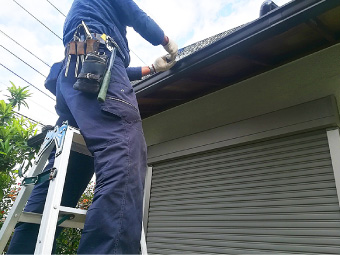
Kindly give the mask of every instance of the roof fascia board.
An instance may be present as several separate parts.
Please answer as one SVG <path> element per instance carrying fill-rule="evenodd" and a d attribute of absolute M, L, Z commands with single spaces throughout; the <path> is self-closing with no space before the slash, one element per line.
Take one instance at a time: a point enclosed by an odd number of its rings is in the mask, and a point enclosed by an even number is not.
<path fill-rule="evenodd" d="M 135 85 L 134 87 L 137 97 L 141 97 L 147 95 L 172 82 L 183 76 L 189 72 L 224 58 L 229 55 L 246 47 L 269 35 L 275 35 L 283 32 L 290 28 L 295 26 L 335 7 L 340 5 L 340 1 L 336 0 L 311 0 L 307 1 L 293 1 L 269 13 L 241 28 L 229 35 L 199 51 L 198 51 L 179 61 L 173 69 L 153 76 Z"/>

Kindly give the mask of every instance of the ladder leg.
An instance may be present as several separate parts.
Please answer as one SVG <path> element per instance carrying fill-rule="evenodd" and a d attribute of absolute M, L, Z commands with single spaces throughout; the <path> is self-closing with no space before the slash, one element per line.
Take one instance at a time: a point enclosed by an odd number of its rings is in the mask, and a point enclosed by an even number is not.
<path fill-rule="evenodd" d="M 20 191 L 1 229 L 0 234 L 0 253 L 2 253 L 17 223 L 24 208 L 33 189 L 35 185 L 30 185 L 28 186 L 22 186 Z M 40 173 L 43 169 L 46 162 L 53 148 L 53 144 L 51 144 L 46 150 L 37 164 L 35 162 L 30 170 L 28 176 L 35 176 Z"/>
<path fill-rule="evenodd" d="M 144 229 L 143 223 L 142 221 L 142 226 L 141 241 L 141 254 L 143 255 L 147 255 L 147 247 L 145 234 Z"/>
<path fill-rule="evenodd" d="M 73 135 L 74 134 L 73 129 L 68 127 L 66 133 L 62 151 L 60 155 L 56 156 L 54 166 L 57 170 L 56 178 L 50 181 L 50 184 L 43 213 L 42 219 L 39 231 L 39 233 L 35 250 L 35 254 L 51 254 L 58 218 L 61 201 L 65 180 L 69 158 L 72 143 Z"/>

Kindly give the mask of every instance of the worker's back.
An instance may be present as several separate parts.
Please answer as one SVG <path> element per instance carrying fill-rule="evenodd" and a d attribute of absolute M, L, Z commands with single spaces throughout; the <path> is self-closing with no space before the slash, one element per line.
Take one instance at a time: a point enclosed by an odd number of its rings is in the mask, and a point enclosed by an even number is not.
<path fill-rule="evenodd" d="M 119 5 L 124 5 L 130 1 L 122 0 L 115 1 L 105 0 L 74 0 L 74 1 L 64 23 L 64 37 L 63 39 L 64 45 L 73 40 L 74 31 L 77 26 L 83 21 L 85 22 L 93 33 L 104 33 L 109 35 L 115 39 L 124 53 L 124 55 L 128 55 L 128 46 L 126 38 L 126 27 L 127 25 L 123 16 L 126 15 L 119 11 Z"/>
<path fill-rule="evenodd" d="M 73 40 L 73 35 L 76 27 L 83 21 L 85 22 L 93 33 L 104 33 L 110 35 L 119 45 L 125 56 L 125 66 L 127 67 L 130 61 L 129 54 L 128 43 L 126 37 L 126 27 L 128 26 L 132 27 L 148 41 L 153 45 L 157 45 L 161 44 L 164 38 L 164 33 L 158 25 L 131 0 L 74 0 L 70 10 L 66 18 L 64 26 L 64 37 L 63 39 L 64 45 Z"/>

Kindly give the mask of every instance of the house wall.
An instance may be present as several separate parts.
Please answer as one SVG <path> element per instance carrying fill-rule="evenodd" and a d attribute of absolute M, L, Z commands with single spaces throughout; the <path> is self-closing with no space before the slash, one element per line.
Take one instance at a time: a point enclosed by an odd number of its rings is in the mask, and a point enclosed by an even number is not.
<path fill-rule="evenodd" d="M 339 127 L 339 116 L 336 101 L 334 96 L 328 96 L 315 100 L 290 107 L 237 122 L 225 125 L 176 139 L 153 145 L 148 147 L 148 161 L 149 165 L 157 164 L 162 161 L 169 160 L 176 158 L 218 149 L 222 148 L 231 147 L 257 142 L 262 140 L 275 139 L 282 136 L 287 136 L 299 133 L 304 133 L 315 130 L 335 128 Z"/>
<path fill-rule="evenodd" d="M 186 253 L 252 253 L 271 254 L 279 252 L 290 254 L 339 253 L 340 216 L 339 212 L 340 180 L 340 162 L 337 158 L 340 151 L 339 118 L 340 92 L 340 48 L 339 44 L 214 93 L 148 118 L 143 121 L 148 148 L 148 161 L 150 166 L 145 189 L 144 225 L 147 235 L 148 250 L 150 254 Z"/>
<path fill-rule="evenodd" d="M 336 45 L 267 72 L 224 89 L 200 98 L 143 120 L 144 131 L 148 146 L 154 145 L 189 135 L 243 120 L 320 98 L 330 95 L 334 95 L 339 106 L 340 104 L 340 44 Z"/>

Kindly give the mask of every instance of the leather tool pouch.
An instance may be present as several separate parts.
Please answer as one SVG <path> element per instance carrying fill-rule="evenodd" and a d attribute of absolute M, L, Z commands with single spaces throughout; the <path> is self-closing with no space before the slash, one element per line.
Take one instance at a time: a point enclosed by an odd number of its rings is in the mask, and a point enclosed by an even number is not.
<path fill-rule="evenodd" d="M 95 52 L 88 53 L 84 62 L 81 69 L 80 73 L 76 82 L 73 86 L 74 89 L 84 92 L 92 94 L 98 94 L 102 80 L 105 74 L 107 68 L 108 56 L 103 54 L 103 56 Z"/>

